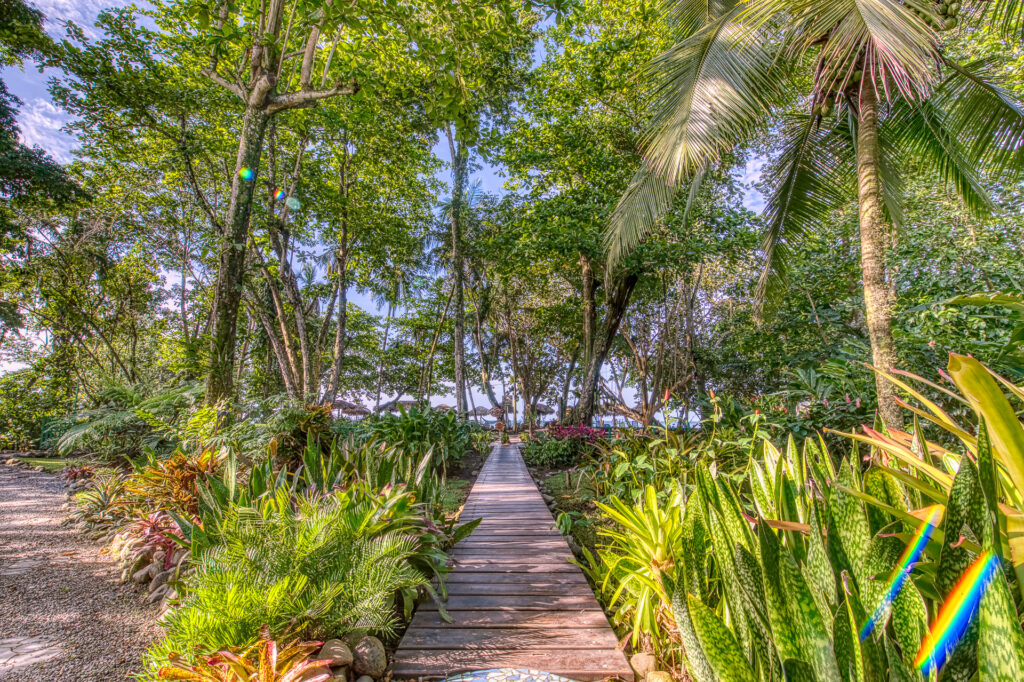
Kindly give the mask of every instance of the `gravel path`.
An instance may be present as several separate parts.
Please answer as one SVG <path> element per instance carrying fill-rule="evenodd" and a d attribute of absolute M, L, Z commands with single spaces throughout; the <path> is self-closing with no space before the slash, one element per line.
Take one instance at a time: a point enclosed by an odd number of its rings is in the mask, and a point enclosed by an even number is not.
<path fill-rule="evenodd" d="M 63 517 L 64 487 L 54 476 L 0 464 L 0 681 L 39 682 L 69 681 L 92 682 L 129 679 L 147 645 L 160 634 L 155 607 L 144 605 L 141 592 L 133 585 L 117 585 L 118 573 L 113 562 L 100 547 L 74 531 L 59 525 Z"/>

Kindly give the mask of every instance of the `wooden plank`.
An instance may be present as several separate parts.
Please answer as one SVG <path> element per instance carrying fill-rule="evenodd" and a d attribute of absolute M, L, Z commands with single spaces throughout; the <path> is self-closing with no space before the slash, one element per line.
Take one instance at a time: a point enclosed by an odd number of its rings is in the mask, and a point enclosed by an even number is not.
<path fill-rule="evenodd" d="M 542 582 L 526 583 L 510 583 L 500 582 L 494 583 L 472 582 L 460 582 L 456 583 L 447 583 L 447 591 L 450 596 L 463 595 L 486 594 L 490 596 L 503 595 L 554 596 L 587 596 L 592 595 L 591 589 L 587 583 L 546 583 Z"/>
<path fill-rule="evenodd" d="M 581 628 L 562 631 L 534 630 L 519 628 L 496 628 L 488 629 L 451 627 L 442 629 L 436 628 L 408 629 L 402 642 L 403 648 L 418 649 L 510 650 L 551 649 L 576 649 L 615 648 L 618 644 L 617 638 L 607 627 Z"/>
<path fill-rule="evenodd" d="M 541 670 L 582 682 L 593 682 L 611 677 L 628 675 L 631 680 L 633 673 L 623 670 L 624 657 L 620 651 L 604 649 L 598 650 L 476 651 L 470 650 L 430 650 L 400 649 L 396 652 L 393 669 L 393 677 L 401 679 L 412 678 L 444 678 L 458 673 L 500 667 Z"/>
<path fill-rule="evenodd" d="M 563 573 L 578 573 L 581 569 L 568 561 L 560 562 L 555 561 L 540 563 L 508 563 L 477 559 L 466 558 L 454 561 L 455 571 L 451 574 L 467 572 L 499 572 L 523 574 L 556 572 Z"/>
<path fill-rule="evenodd" d="M 584 577 L 577 571 L 560 573 L 556 572 L 540 573 L 522 573 L 518 572 L 512 573 L 465 571 L 459 571 L 448 576 L 445 582 L 449 585 L 465 583 L 483 583 L 488 584 L 511 583 L 522 583 L 531 584 L 535 583 L 550 584 L 578 584 L 589 585 Z"/>
<path fill-rule="evenodd" d="M 546 596 L 498 595 L 494 596 L 482 594 L 468 595 L 452 595 L 445 603 L 445 608 L 453 610 L 533 610 L 556 611 L 578 611 L 590 608 L 599 608 L 593 593 L 585 595 Z M 421 605 L 419 609 L 430 610 L 437 610 L 437 606 L 432 600 Z"/>
<path fill-rule="evenodd" d="M 448 627 L 485 628 L 516 628 L 551 629 L 607 627 L 608 623 L 604 614 L 598 610 L 590 611 L 581 611 L 577 613 L 534 611 L 502 611 L 498 610 L 482 611 L 447 611 L 453 622 L 448 623 L 441 618 L 438 611 L 428 611 L 420 609 L 415 616 L 414 623 L 416 627 L 426 627 L 443 628 Z"/>

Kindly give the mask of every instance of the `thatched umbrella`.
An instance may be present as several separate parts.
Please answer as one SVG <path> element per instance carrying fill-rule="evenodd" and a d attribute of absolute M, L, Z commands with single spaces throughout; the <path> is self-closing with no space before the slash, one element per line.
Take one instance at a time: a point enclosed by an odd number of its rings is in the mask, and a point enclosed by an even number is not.
<path fill-rule="evenodd" d="M 555 411 L 550 407 L 544 404 L 537 404 L 534 409 L 534 412 L 539 415 L 549 415 L 554 414 Z"/>
<path fill-rule="evenodd" d="M 370 410 L 360 405 L 354 405 L 350 408 L 342 408 L 342 413 L 348 416 L 364 417 L 370 414 Z"/>
<path fill-rule="evenodd" d="M 435 411 L 444 413 L 453 410 L 452 406 L 442 403 L 437 405 L 432 408 Z"/>
<path fill-rule="evenodd" d="M 499 419 L 503 417 L 506 411 L 501 407 L 495 407 L 490 409 L 487 413 L 493 417 Z"/>
<path fill-rule="evenodd" d="M 340 398 L 338 398 L 333 401 L 332 407 L 333 409 L 342 411 L 355 409 L 359 407 L 357 404 Z"/>
<path fill-rule="evenodd" d="M 470 413 L 476 416 L 486 416 L 491 414 L 492 410 L 483 406 L 477 406 Z"/>

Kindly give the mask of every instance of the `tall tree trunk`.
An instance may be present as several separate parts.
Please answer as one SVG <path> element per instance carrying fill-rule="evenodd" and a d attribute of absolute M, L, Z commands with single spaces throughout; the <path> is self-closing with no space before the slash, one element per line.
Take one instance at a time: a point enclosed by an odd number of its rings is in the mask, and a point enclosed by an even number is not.
<path fill-rule="evenodd" d="M 568 397 L 571 385 L 572 377 L 574 373 L 579 356 L 579 349 L 577 348 L 572 354 L 565 374 L 565 378 L 563 383 L 558 406 L 558 413 L 557 418 L 559 422 L 562 422 L 566 416 Z"/>
<path fill-rule="evenodd" d="M 883 216 L 880 172 L 881 162 L 877 95 L 871 82 L 866 80 L 861 87 L 857 148 L 859 219 L 861 246 L 861 262 L 866 314 L 874 366 L 886 372 L 895 366 L 897 358 L 892 329 L 893 295 L 886 276 L 886 227 Z M 897 404 L 893 384 L 876 374 L 876 387 L 879 416 L 889 428 L 902 428 L 902 416 Z"/>
<path fill-rule="evenodd" d="M 607 303 L 604 323 L 601 335 L 595 339 L 594 349 L 586 366 L 586 371 L 581 391 L 580 403 L 575 420 L 581 424 L 590 425 L 595 411 L 597 395 L 602 368 L 618 330 L 638 278 L 635 274 L 630 274 L 621 280 Z"/>
<path fill-rule="evenodd" d="M 462 225 L 465 184 L 468 165 L 468 151 L 464 144 L 456 143 L 450 126 L 447 126 L 447 135 L 453 166 L 453 186 L 450 211 L 452 250 L 452 269 L 454 281 L 454 362 L 456 409 L 459 419 L 464 419 L 466 414 L 465 327 L 463 276 Z"/>
<path fill-rule="evenodd" d="M 387 317 L 381 351 L 381 357 L 378 369 L 375 404 L 374 411 L 379 411 L 387 347 L 390 328 L 394 311 L 394 303 L 389 301 Z"/>
<path fill-rule="evenodd" d="M 251 95 L 244 114 L 225 230 L 220 245 L 218 274 L 214 292 L 214 318 L 209 366 L 206 387 L 206 403 L 212 404 L 232 396 L 234 388 L 234 367 L 238 312 L 245 272 L 246 248 L 255 183 L 252 175 L 243 178 L 240 173 L 244 168 L 254 174 L 258 171 L 263 144 L 269 118 L 263 101 L 270 92 L 271 84 L 264 78 Z"/>

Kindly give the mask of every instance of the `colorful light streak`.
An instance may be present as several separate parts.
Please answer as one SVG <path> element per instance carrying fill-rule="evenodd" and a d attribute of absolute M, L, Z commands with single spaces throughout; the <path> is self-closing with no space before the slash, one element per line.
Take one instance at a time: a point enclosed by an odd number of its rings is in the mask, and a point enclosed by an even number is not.
<path fill-rule="evenodd" d="M 873 632 L 879 623 L 883 622 L 887 611 L 907 580 L 913 567 L 918 561 L 943 513 L 944 508 L 936 504 L 927 510 L 927 516 L 923 519 L 911 541 L 906 547 L 889 579 L 889 586 L 882 600 L 870 618 L 864 625 L 860 633 L 860 642 L 866 640 Z"/>
<path fill-rule="evenodd" d="M 239 168 L 238 174 L 240 178 L 247 181 L 251 181 L 254 177 L 254 173 L 252 169 L 245 167 Z"/>
<path fill-rule="evenodd" d="M 986 552 L 979 556 L 961 577 L 949 595 L 923 641 L 914 665 L 923 672 L 929 673 L 941 667 L 959 643 L 978 610 L 983 595 L 1000 565 L 998 557 L 991 552 Z"/>
<path fill-rule="evenodd" d="M 276 190 L 274 196 L 275 200 L 280 201 L 286 197 L 286 192 L 280 188 Z"/>

